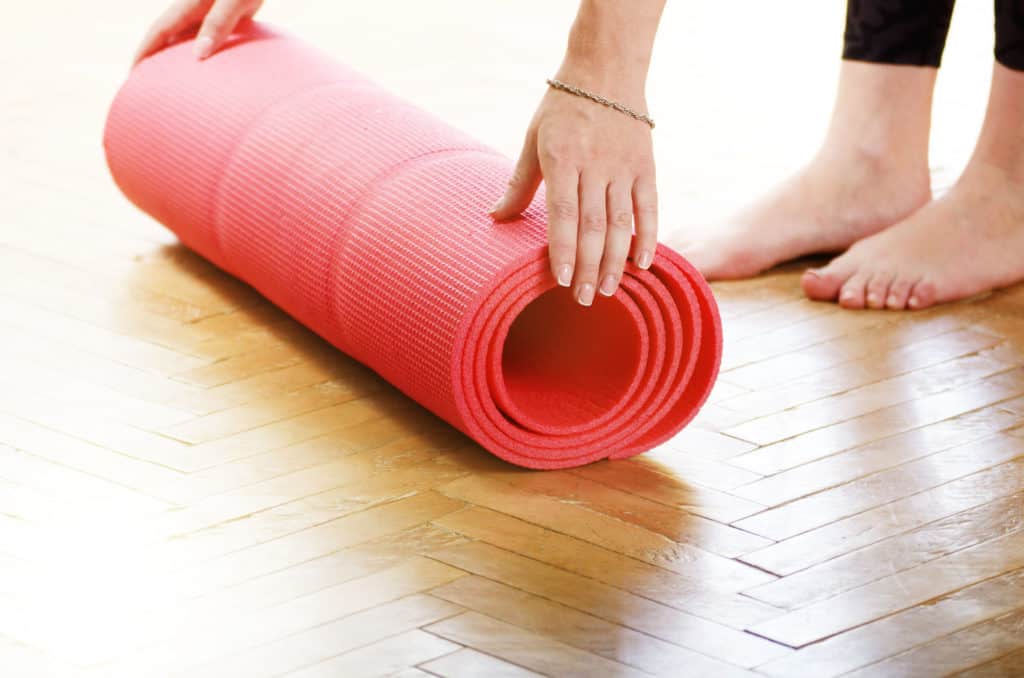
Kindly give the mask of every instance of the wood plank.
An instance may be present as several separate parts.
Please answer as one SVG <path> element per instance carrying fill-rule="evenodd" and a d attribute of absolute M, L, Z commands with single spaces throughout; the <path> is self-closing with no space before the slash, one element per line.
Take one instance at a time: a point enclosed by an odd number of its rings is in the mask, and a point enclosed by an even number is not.
<path fill-rule="evenodd" d="M 1021 640 L 1024 636 L 1024 608 L 957 632 L 917 647 L 909 651 L 863 668 L 848 675 L 852 678 L 865 678 L 869 676 L 947 675 L 971 668 L 990 659 L 996 660 L 1010 652 L 1021 648 Z"/>
<path fill-rule="evenodd" d="M 1021 367 L 953 391 L 939 393 L 913 402 L 895 405 L 849 420 L 841 422 L 783 441 L 761 447 L 754 451 L 731 459 L 730 463 L 763 474 L 774 474 L 882 438 L 898 434 L 1007 400 L 1019 394 L 1024 373 Z"/>
<path fill-rule="evenodd" d="M 886 407 L 910 401 L 918 401 L 929 396 L 959 388 L 1007 370 L 1008 364 L 980 355 L 968 355 L 910 372 L 800 404 L 768 416 L 752 420 L 724 431 L 729 435 L 761 445 L 766 445 L 873 412 Z"/>
<path fill-rule="evenodd" d="M 723 492 L 681 481 L 658 463 L 643 456 L 637 459 L 595 463 L 572 471 L 577 475 L 609 486 L 630 494 L 684 510 L 689 513 L 725 523 L 731 522 L 764 510 L 764 505 Z"/>
<path fill-rule="evenodd" d="M 933 522 L 916 529 L 849 552 L 764 585 L 745 590 L 744 594 L 780 607 L 793 609 L 830 597 L 835 594 L 953 553 L 962 549 L 1024 529 L 1024 492 L 1019 492 Z"/>
<path fill-rule="evenodd" d="M 1012 436 L 997 434 L 987 438 L 955 447 L 785 504 L 736 522 L 736 526 L 778 540 L 783 540 L 829 523 L 938 486 L 1012 460 L 1024 455 L 1020 441 Z"/>
<path fill-rule="evenodd" d="M 752 632 L 793 647 L 800 647 L 878 618 L 909 608 L 963 587 L 1017 569 L 1024 568 L 1024 532 L 1015 532 L 928 562 L 900 573 L 889 576 L 800 608 L 784 616 L 750 627 Z"/>
<path fill-rule="evenodd" d="M 790 655 L 757 667 L 759 671 L 773 677 L 840 675 L 947 636 L 957 631 L 1013 611 L 1019 607 L 1019 601 L 1024 600 L 1024 570 L 1016 570 L 961 589 L 931 601 L 926 605 L 914 607 L 808 646 Z"/>
<path fill-rule="evenodd" d="M 748 668 L 753 667 L 787 653 L 784 647 L 736 630 L 669 607 L 599 582 L 481 542 L 469 542 L 432 552 L 428 556 L 458 568 L 574 609 L 705 655 Z M 487 611 L 483 605 L 446 598 L 469 608 L 529 628 L 529 626 Z M 481 591 L 479 596 L 488 598 L 488 602 L 502 592 L 487 594 Z M 708 667 L 705 657 L 696 657 L 701 661 Z M 564 613 L 558 613 L 558 619 L 564 619 Z M 435 590 L 432 595 L 444 595 Z"/>
<path fill-rule="evenodd" d="M 425 662 L 449 654 L 458 649 L 458 645 L 444 640 L 435 635 L 416 630 L 411 630 L 401 634 L 385 639 L 291 674 L 307 678 L 315 676 L 331 677 L 336 676 L 377 676 L 386 674 L 394 676 L 431 675 L 416 669 L 413 665 Z"/>
<path fill-rule="evenodd" d="M 768 540 L 692 513 L 681 508 L 652 501 L 591 480 L 587 472 L 556 472 L 541 474 L 524 474 L 516 472 L 499 476 L 515 487 L 537 495 L 552 498 L 614 518 L 624 523 L 633 524 L 663 535 L 674 541 L 686 543 L 717 554 L 732 558 L 768 545 Z M 607 462 L 595 466 L 608 469 L 605 473 L 626 473 L 633 462 L 626 461 L 624 470 L 618 462 Z M 666 486 L 680 486 L 676 480 L 661 474 L 656 474 L 647 478 Z"/>
<path fill-rule="evenodd" d="M 531 632 L 478 613 L 470 611 L 449 619 L 423 627 L 426 631 L 453 642 L 471 647 L 511 663 L 520 665 L 544 675 L 580 676 L 585 675 L 610 675 L 632 677 L 646 676 L 650 674 Z"/>
<path fill-rule="evenodd" d="M 1024 674 L 1024 648 L 1005 655 L 990 662 L 973 667 L 957 675 L 965 678 L 1012 678 Z"/>
<path fill-rule="evenodd" d="M 926 491 L 911 495 L 791 538 L 744 557 L 745 561 L 779 574 L 788 574 L 854 549 L 874 543 L 888 537 L 1018 492 L 1024 488 L 1024 460 L 1017 459 L 947 483 Z"/>
<path fill-rule="evenodd" d="M 923 341 L 897 344 L 888 348 L 886 360 L 878 360 L 876 351 L 864 353 L 859 358 L 830 367 L 817 363 L 812 373 L 800 378 L 783 380 L 781 384 L 769 381 L 761 387 L 722 401 L 720 406 L 738 411 L 748 419 L 764 416 L 809 403 L 853 389 L 860 388 L 918 370 L 931 367 L 997 345 L 1002 341 L 999 337 L 969 329 L 962 329 L 941 334 Z M 868 349 L 862 345 L 857 347 L 857 352 Z"/>
<path fill-rule="evenodd" d="M 493 580 L 471 575 L 433 589 L 431 595 L 533 633 L 641 670 L 653 675 L 674 676 L 682 665 L 693 675 L 715 675 L 728 674 L 732 668 L 727 664 L 657 638 L 523 591 Z"/>
<path fill-rule="evenodd" d="M 194 670 L 237 653 L 291 637 L 302 632 L 428 589 L 459 577 L 464 573 L 437 562 L 413 557 L 395 567 L 266 609 L 254 614 L 220 616 L 181 620 L 169 637 L 118 658 L 109 667 L 115 673 L 141 675 L 162 672 Z M 450 608 L 429 607 L 424 614 L 448 614 Z M 308 660 L 309 654 L 302 654 L 306 637 L 294 642 L 301 646 L 299 650 L 292 650 Z M 289 664 L 292 656 L 286 653 L 282 657 Z"/>
<path fill-rule="evenodd" d="M 541 675 L 497 658 L 469 648 L 463 648 L 457 651 L 436 659 L 422 663 L 421 667 L 433 675 L 441 676 L 445 678 L 455 678 L 459 676 L 487 676 L 491 678 L 534 678 Z"/>
<path fill-rule="evenodd" d="M 741 595 L 715 590 L 714 582 L 668 571 L 650 564 L 569 536 L 482 507 L 473 507 L 434 520 L 437 524 L 465 535 L 554 566 L 719 623 L 741 629 L 762 620 L 780 616 L 782 610 Z"/>
<path fill-rule="evenodd" d="M 492 509 L 621 553 L 664 569 L 691 577 L 704 579 L 710 588 L 734 591 L 773 579 L 771 575 L 738 562 L 686 544 L 676 542 L 660 534 L 551 497 L 535 495 L 503 482 L 469 476 L 441 486 L 438 491 L 455 499 Z"/>
<path fill-rule="evenodd" d="M 463 612 L 462 608 L 427 595 L 414 594 L 336 620 L 260 646 L 250 651 L 207 664 L 188 672 L 192 676 L 216 678 L 230 675 L 247 676 L 251 678 L 276 676 L 293 672 L 303 675 L 355 676 L 373 671 L 378 675 L 426 661 L 457 650 L 458 646 L 416 629 Z"/>
<path fill-rule="evenodd" d="M 972 412 L 866 444 L 816 461 L 805 464 L 733 489 L 732 493 L 768 506 L 774 506 L 872 474 L 958 446 L 979 441 L 995 433 L 1018 424 L 1018 417 L 1002 408 L 987 408 Z"/>

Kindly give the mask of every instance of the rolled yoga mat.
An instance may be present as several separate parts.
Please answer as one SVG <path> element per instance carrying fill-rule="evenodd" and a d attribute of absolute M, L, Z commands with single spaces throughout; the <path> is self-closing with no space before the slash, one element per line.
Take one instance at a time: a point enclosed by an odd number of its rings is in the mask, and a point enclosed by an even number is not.
<path fill-rule="evenodd" d="M 132 202 L 173 231 L 186 246 L 252 286 L 280 308 L 499 457 L 527 468 L 553 469 L 639 454 L 670 439 L 694 417 L 714 384 L 721 356 L 721 327 L 716 304 L 703 278 L 679 254 L 660 244 L 648 272 L 629 262 L 620 289 L 609 299 L 598 294 L 591 308 L 580 307 L 549 273 L 543 192 L 519 220 L 496 224 L 486 212 L 505 189 L 512 161 L 293 37 L 258 22 L 247 22 L 223 49 L 202 62 L 193 58 L 191 40 L 162 50 L 137 64 L 112 103 L 103 136 L 107 162 L 117 184 Z"/>

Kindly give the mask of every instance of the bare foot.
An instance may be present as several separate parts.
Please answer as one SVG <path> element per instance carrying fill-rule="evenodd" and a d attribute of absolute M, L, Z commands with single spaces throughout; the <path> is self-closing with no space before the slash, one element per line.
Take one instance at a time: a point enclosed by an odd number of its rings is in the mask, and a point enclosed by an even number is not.
<path fill-rule="evenodd" d="M 858 240 L 874 234 L 905 218 L 931 199 L 927 163 L 890 157 L 874 158 L 861 153 L 823 151 L 805 168 L 787 180 L 775 190 L 752 204 L 727 223 L 699 237 L 685 236 L 668 241 L 709 279 L 732 279 L 754 276 L 782 262 L 810 254 L 841 252 Z"/>
<path fill-rule="evenodd" d="M 836 300 L 848 308 L 920 309 L 938 303 L 965 298 L 1024 280 L 1024 74 L 995 63 L 985 121 L 975 150 L 962 176 L 949 192 L 890 229 L 862 241 L 820 271 L 808 271 L 802 281 L 805 292 L 813 299 Z"/>
<path fill-rule="evenodd" d="M 841 67 L 837 95 L 830 124 L 823 146 L 809 165 L 723 226 L 708 234 L 669 238 L 669 242 L 694 263 L 709 279 L 751 277 L 783 261 L 814 253 L 842 251 L 861 238 L 867 237 L 907 217 L 931 198 L 928 164 L 928 132 L 936 69 L 843 60 Z"/>
<path fill-rule="evenodd" d="M 1024 181 L 1013 179 L 1002 169 L 980 162 L 970 165 L 958 182 L 949 192 L 922 208 L 906 220 L 880 233 L 857 243 L 847 252 L 820 270 L 806 272 L 802 280 L 804 291 L 811 299 L 836 300 L 846 308 L 920 309 L 939 303 L 962 299 L 1024 280 Z"/>

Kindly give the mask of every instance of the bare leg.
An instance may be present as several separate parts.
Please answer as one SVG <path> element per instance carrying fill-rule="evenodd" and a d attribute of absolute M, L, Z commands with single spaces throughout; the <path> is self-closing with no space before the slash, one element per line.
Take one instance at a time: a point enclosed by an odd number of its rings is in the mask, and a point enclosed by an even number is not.
<path fill-rule="evenodd" d="M 931 199 L 928 165 L 928 143 L 932 97 L 937 69 L 930 67 L 882 64 L 844 60 L 841 68 L 838 93 L 825 143 L 807 166 L 712 233 L 688 233 L 669 241 L 710 279 L 751 277 L 781 262 L 811 253 L 843 251 L 856 241 L 902 220 Z"/>
<path fill-rule="evenodd" d="M 961 177 L 949 192 L 889 229 L 860 242 L 820 271 L 809 271 L 802 280 L 805 292 L 813 299 L 837 300 L 846 308 L 923 308 L 933 304 L 960 299 L 1024 280 L 1024 73 L 995 63 L 986 118 L 975 150 Z"/>

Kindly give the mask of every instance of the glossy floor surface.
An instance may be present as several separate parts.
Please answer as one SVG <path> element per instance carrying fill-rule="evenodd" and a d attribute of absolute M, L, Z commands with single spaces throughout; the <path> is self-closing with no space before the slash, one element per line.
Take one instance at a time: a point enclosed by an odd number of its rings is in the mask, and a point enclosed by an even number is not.
<path fill-rule="evenodd" d="M 799 676 L 1024 676 L 1024 288 L 919 313 L 849 312 L 800 297 L 797 266 L 746 282 L 716 285 L 727 336 L 724 372 L 712 400 L 692 427 L 643 458 L 539 474 L 505 465 L 233 280 L 178 245 L 171 234 L 124 202 L 106 173 L 99 144 L 103 117 L 137 40 L 162 3 L 120 1 L 104 3 L 16 3 L 4 17 L 0 104 L 0 675 L 117 676 L 524 676 L 530 675 Z M 650 84 L 666 229 L 708 223 L 799 162 L 821 137 L 834 86 L 841 3 L 744 3 L 742 23 L 726 3 L 675 2 L 666 14 Z M 267 1 L 266 15 L 511 155 L 561 48 L 574 3 L 381 2 Z M 987 3 L 960 3 L 937 99 L 933 160 L 937 189 L 954 178 L 974 139 L 984 102 L 991 36 Z"/>

